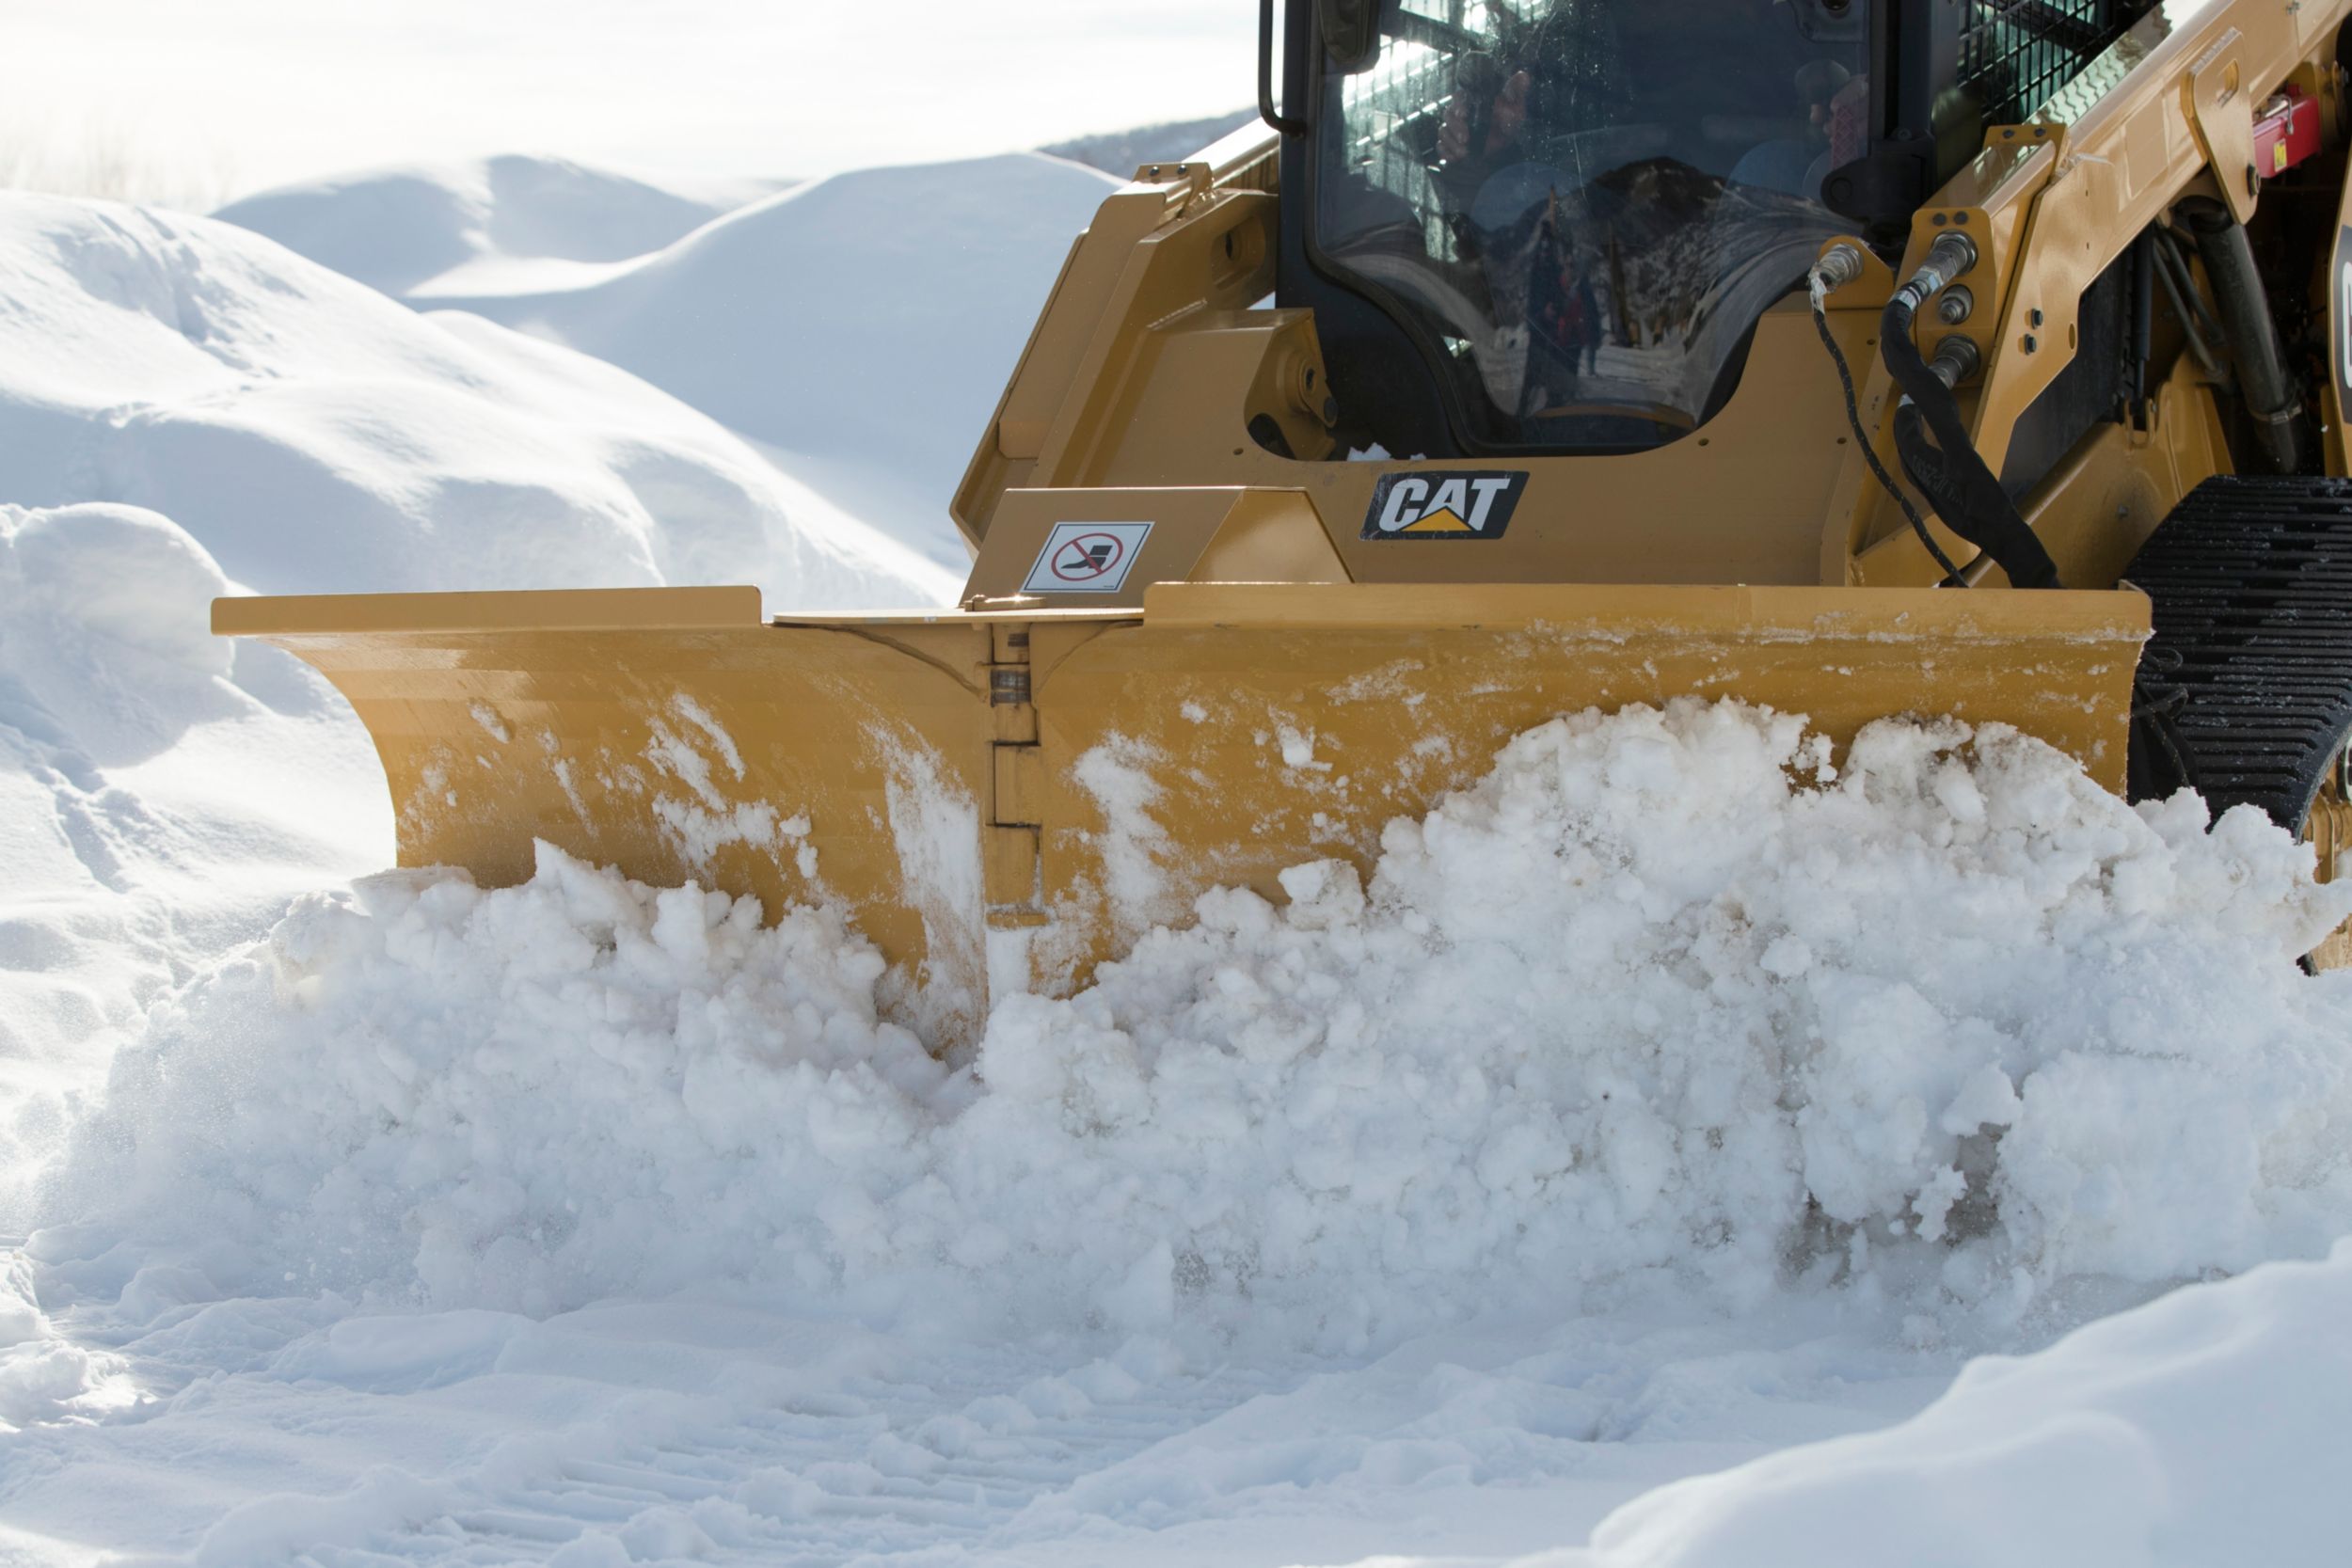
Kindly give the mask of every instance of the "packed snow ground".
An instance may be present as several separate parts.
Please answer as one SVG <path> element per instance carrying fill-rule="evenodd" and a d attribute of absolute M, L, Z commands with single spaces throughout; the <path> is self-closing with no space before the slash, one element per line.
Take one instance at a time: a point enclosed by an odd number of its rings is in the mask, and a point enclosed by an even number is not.
<path fill-rule="evenodd" d="M 970 558 L 946 510 L 1071 245 L 1118 182 L 1094 168 L 1032 153 L 863 171 L 809 182 L 710 216 L 691 230 L 670 233 L 691 206 L 686 196 L 547 161 L 495 160 L 484 167 L 400 171 L 251 197 L 219 214 L 427 309 L 460 309 L 619 365 L 756 444 L 789 476 L 962 578 Z"/>
<path fill-rule="evenodd" d="M 615 367 L 463 313 L 416 313 L 232 227 L 95 204 L 0 198 L 0 1561 L 1078 1563 L 1541 1560 L 1548 1564 L 2335 1562 L 2349 1527 L 2341 1474 L 2352 1232 L 2350 983 L 2287 961 L 2344 910 L 2286 838 L 2248 814 L 2211 828 L 2192 800 L 2132 812 L 2016 736 L 1888 724 L 1831 774 L 1795 720 L 1727 706 L 1562 720 L 1513 743 L 1485 784 L 1390 832 L 1377 876 L 1300 867 L 1285 907 L 1218 894 L 1074 999 L 1009 1001 L 970 1061 L 941 1065 L 875 1004 L 879 961 L 831 911 L 765 928 L 721 896 L 639 887 L 549 853 L 532 884 L 490 893 L 438 873 L 363 875 L 389 857 L 381 780 L 341 701 L 298 663 L 203 633 L 216 592 L 755 578 L 777 606 L 941 596 L 952 578 L 779 475 L 732 433 Z M 593 255 L 559 198 L 451 170 L 458 276 L 598 268 L 714 280 L 755 272 L 793 202 L 753 203 L 635 261 Z M 930 174 L 823 192 L 853 236 Z M 651 200 L 614 251 L 693 215 Z M 1009 159 L 960 168 L 979 184 L 1065 166 Z"/>

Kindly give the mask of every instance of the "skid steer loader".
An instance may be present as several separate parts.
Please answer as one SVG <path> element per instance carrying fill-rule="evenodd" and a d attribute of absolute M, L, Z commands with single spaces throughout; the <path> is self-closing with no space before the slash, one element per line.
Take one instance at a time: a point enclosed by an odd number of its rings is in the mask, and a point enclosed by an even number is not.
<path fill-rule="evenodd" d="M 839 900 L 893 964 L 891 1005 L 944 1049 L 972 1035 L 993 990 L 1064 990 L 1219 883 L 1279 894 L 1277 872 L 1318 857 L 1370 862 L 1383 824 L 1476 777 L 1507 736 L 1565 711 L 1721 695 L 1806 713 L 1840 745 L 1869 720 L 1910 712 L 2011 724 L 2072 753 L 2109 788 L 2254 802 L 2318 845 L 2323 876 L 2346 828 L 2345 746 L 2352 724 L 2352 497 L 2341 424 L 2352 383 L 2352 245 L 2338 0 L 1263 0 L 1258 80 L 1263 123 L 1118 189 L 1078 237 L 952 504 L 975 562 L 959 610 L 764 618 L 750 587 L 221 599 L 215 630 L 267 639 L 323 670 L 369 724 L 390 779 L 403 864 L 455 863 L 491 885 L 528 877 L 536 838 L 656 884 L 693 879 L 767 901 Z"/>

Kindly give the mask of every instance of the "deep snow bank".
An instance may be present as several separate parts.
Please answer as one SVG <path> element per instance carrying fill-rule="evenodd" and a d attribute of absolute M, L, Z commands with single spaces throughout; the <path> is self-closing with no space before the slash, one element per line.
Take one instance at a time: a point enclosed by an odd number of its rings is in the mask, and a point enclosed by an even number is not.
<path fill-rule="evenodd" d="M 1594 1550 L 1530 1560 L 1518 1568 L 1868 1568 L 1883 1564 L 2000 1564 L 2004 1568 L 2198 1568 L 2223 1563 L 2319 1566 L 2343 1561 L 2352 1512 L 2345 1502 L 2344 1411 L 2352 1405 L 2352 1241 L 2320 1263 L 2274 1263 L 2225 1283 L 2192 1288 L 2084 1328 L 2033 1357 L 1979 1359 L 1922 1415 L 1889 1431 L 1785 1451 L 1727 1472 L 1661 1487 L 1622 1509 L 1595 1531 Z"/>
<path fill-rule="evenodd" d="M 739 209 L 630 265 L 565 287 L 530 292 L 469 289 L 462 277 L 408 293 L 411 303 L 468 309 L 616 364 L 770 448 L 794 475 L 961 575 L 969 559 L 947 516 L 947 505 L 1070 248 L 1116 182 L 1093 169 L 1042 156 L 1015 154 L 947 164 L 863 170 L 812 182 Z"/>
<path fill-rule="evenodd" d="M 776 608 L 939 602 L 954 579 L 811 496 L 711 421 L 612 367 L 468 316 L 424 317 L 239 229 L 205 220 L 11 192 L 0 199 L 0 1234 L 23 1223 L 8 1195 L 150 1001 L 265 929 L 294 895 L 389 861 L 389 814 L 374 752 L 340 697 L 305 668 L 269 648 L 211 638 L 208 601 L 239 586 L 291 593 L 757 580 Z"/>
<path fill-rule="evenodd" d="M 398 166 L 271 189 L 236 200 L 213 215 L 262 234 L 323 265 L 392 294 L 425 285 L 482 287 L 530 279 L 539 286 L 572 270 L 562 263 L 606 263 L 628 260 L 662 247 L 734 207 L 772 191 L 780 182 L 654 182 L 559 158 L 511 154 L 455 164 Z"/>
<path fill-rule="evenodd" d="M 2137 813 L 2090 785 L 2068 759 L 2006 731 L 1883 722 L 1858 741 L 1841 777 L 1792 781 L 1822 761 L 1797 721 L 1739 705 L 1558 720 L 1513 742 L 1486 781 L 1391 831 L 1370 888 L 1331 863 L 1290 873 L 1285 909 L 1233 892 L 1203 898 L 1193 928 L 1154 934 L 1079 997 L 1002 1004 L 970 1074 L 950 1075 L 874 1009 L 879 959 L 828 913 L 803 911 L 762 930 L 752 909 L 690 889 L 652 892 L 546 852 L 532 884 L 486 894 L 452 876 L 395 875 L 307 904 L 261 946 L 159 1009 L 50 1192 L 50 1213 L 90 1223 L 34 1239 L 37 1256 L 67 1272 L 127 1236 L 177 1248 L 221 1291 L 334 1289 L 529 1310 L 722 1276 L 989 1323 L 994 1307 L 1026 1323 L 1219 1324 L 1339 1347 L 1498 1305 L 1565 1306 L 1582 1284 L 1668 1266 L 1731 1305 L 1833 1283 L 1916 1314 L 1911 1332 L 1999 1330 L 2058 1285 L 2094 1275 L 2148 1285 L 2324 1248 L 2352 1222 L 2352 1028 L 2340 978 L 2303 978 L 2290 963 L 2352 900 L 2308 882 L 2308 853 L 2249 811 L 2206 829 L 2193 799 Z"/>
<path fill-rule="evenodd" d="M 288 657 L 260 645 L 234 645 L 208 635 L 209 600 L 230 588 L 210 553 L 168 519 L 142 509 L 103 503 L 34 511 L 0 503 L 0 1232 L 24 1221 L 6 1198 L 41 1148 L 63 1132 L 68 1095 L 103 1082 L 106 1053 L 137 1025 L 146 1004 L 268 927 L 291 895 L 381 864 L 389 848 L 389 809 L 373 747 L 327 683 Z"/>
<path fill-rule="evenodd" d="M 112 500 L 166 514 L 204 546 L 233 580 L 262 591 L 302 592 L 607 585 L 755 579 L 777 609 L 943 602 L 955 580 L 872 530 L 834 517 L 820 535 L 794 518 L 790 490 L 753 451 L 700 415 L 609 366 L 469 318 L 427 318 L 231 225 L 108 204 L 0 194 L 0 272 L 9 279 L 0 316 L 0 499 L 38 508 Z"/>

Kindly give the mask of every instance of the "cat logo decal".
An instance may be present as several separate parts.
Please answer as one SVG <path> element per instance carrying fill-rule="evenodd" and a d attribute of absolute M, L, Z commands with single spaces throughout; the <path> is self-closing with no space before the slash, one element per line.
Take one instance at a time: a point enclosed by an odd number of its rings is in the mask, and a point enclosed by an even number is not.
<path fill-rule="evenodd" d="M 1360 536 L 1366 540 L 1465 540 L 1500 538 L 1505 531 L 1528 479 L 1526 470 L 1392 473 L 1382 477 L 1375 490 Z"/>

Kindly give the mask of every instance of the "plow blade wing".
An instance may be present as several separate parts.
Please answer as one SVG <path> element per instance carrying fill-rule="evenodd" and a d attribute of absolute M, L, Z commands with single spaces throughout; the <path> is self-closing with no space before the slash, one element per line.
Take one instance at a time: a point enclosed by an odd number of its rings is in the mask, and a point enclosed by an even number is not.
<path fill-rule="evenodd" d="M 1549 585 L 1170 584 L 1152 587 L 1142 610 L 791 618 L 765 623 L 751 588 L 217 600 L 215 630 L 264 638 L 314 664 L 348 697 L 375 739 L 391 786 L 403 865 L 461 865 L 486 886 L 527 879 L 536 839 L 658 886 L 690 880 L 762 899 L 771 916 L 790 902 L 837 901 L 892 965 L 885 1004 L 942 1047 L 972 1037 L 994 988 L 1070 989 L 1153 924 L 1182 921 L 1201 891 L 1238 884 L 1279 897 L 1278 872 L 1311 859 L 1342 858 L 1369 868 L 1384 825 L 1481 776 L 1508 738 L 1560 714 L 1698 695 L 1805 713 L 1841 748 L 1868 721 L 1903 713 L 2009 723 L 2074 754 L 2108 788 L 2122 787 L 2133 676 L 2149 613 L 2139 594 Z"/>

